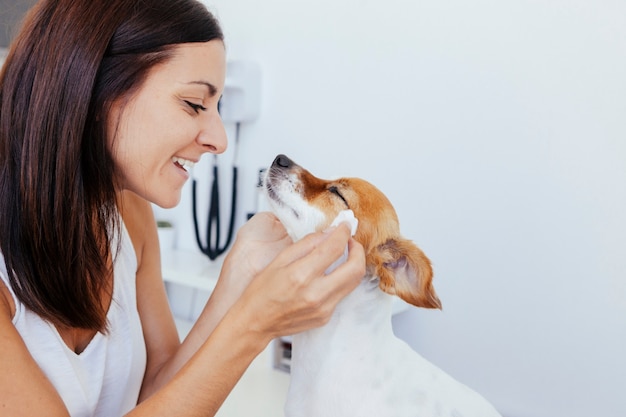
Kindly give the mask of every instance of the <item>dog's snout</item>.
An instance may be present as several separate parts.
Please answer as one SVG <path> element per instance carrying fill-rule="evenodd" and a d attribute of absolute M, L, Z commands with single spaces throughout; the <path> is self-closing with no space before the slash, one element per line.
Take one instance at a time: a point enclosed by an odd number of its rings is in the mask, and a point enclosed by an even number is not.
<path fill-rule="evenodd" d="M 294 162 L 286 156 L 282 154 L 279 154 L 275 159 L 272 164 L 272 166 L 274 166 L 282 168 L 289 168 L 293 166 Z"/>

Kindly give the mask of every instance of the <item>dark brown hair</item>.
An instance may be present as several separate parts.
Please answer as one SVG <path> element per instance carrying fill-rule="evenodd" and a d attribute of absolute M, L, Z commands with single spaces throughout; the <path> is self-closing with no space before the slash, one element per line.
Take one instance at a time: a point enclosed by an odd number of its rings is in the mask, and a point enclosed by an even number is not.
<path fill-rule="evenodd" d="M 119 215 L 117 211 L 113 163 L 107 144 L 107 119 L 111 104 L 118 99 L 127 97 L 139 88 L 153 66 L 168 59 L 175 44 L 223 39 L 219 24 L 203 5 L 194 0 L 43 0 L 31 9 L 10 49 L 0 76 L 0 248 L 6 263 L 11 285 L 19 300 L 36 313 L 55 324 L 98 330 L 106 329 L 106 310 L 100 302 L 102 292 L 109 289 L 111 246 L 114 234 L 119 232 Z"/>

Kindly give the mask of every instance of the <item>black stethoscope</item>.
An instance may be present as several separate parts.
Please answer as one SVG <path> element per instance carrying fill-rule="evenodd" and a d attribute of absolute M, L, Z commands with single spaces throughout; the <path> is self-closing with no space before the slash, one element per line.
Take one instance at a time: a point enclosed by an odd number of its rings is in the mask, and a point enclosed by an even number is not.
<path fill-rule="evenodd" d="M 197 201 L 196 193 L 197 183 L 195 176 L 192 180 L 192 205 L 193 219 L 196 241 L 202 253 L 209 257 L 210 260 L 214 260 L 227 250 L 233 238 L 237 197 L 237 176 L 238 172 L 237 163 L 240 123 L 236 123 L 233 163 L 232 182 L 231 210 L 228 231 L 225 244 L 220 245 L 220 239 L 221 233 L 220 226 L 221 222 L 220 211 L 219 180 L 218 171 L 217 154 L 213 158 L 213 176 L 212 180 L 205 238 L 205 243 L 203 243 L 200 235 L 196 205 Z"/>

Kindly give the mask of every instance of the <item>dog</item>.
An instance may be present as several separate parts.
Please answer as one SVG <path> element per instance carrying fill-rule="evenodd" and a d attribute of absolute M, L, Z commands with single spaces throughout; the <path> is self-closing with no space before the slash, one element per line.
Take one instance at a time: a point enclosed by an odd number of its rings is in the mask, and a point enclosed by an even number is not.
<path fill-rule="evenodd" d="M 338 304 L 329 322 L 324 326 L 297 334 L 292 337 L 291 377 L 285 408 L 285 417 L 501 417 L 494 407 L 481 396 L 426 360 L 393 334 L 391 320 L 393 295 L 417 307 L 441 309 L 441 303 L 432 285 L 433 272 L 429 259 L 414 243 L 401 237 L 396 212 L 387 197 L 373 185 L 359 178 L 342 178 L 335 180 L 324 180 L 316 177 L 284 155 L 278 155 L 266 173 L 264 187 L 271 209 L 283 224 L 294 242 L 310 232 L 325 230 L 342 211 L 351 210 L 358 221 L 358 228 L 354 237 L 364 248 L 366 255 L 366 274 L 359 286 Z"/>

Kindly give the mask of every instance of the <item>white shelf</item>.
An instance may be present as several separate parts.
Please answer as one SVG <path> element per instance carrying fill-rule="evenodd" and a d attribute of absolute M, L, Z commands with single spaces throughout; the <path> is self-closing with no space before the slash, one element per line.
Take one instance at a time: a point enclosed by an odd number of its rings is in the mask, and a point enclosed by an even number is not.
<path fill-rule="evenodd" d="M 211 261 L 208 257 L 197 251 L 170 250 L 162 252 L 162 269 L 163 279 L 167 282 L 183 285 L 211 292 L 214 289 L 222 267 L 222 260 Z"/>

